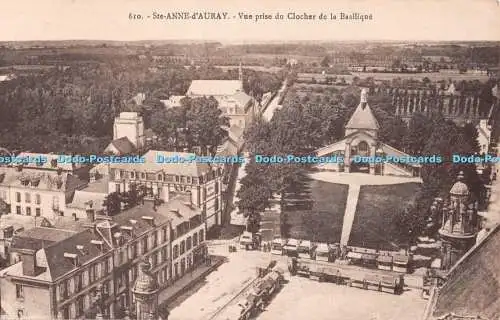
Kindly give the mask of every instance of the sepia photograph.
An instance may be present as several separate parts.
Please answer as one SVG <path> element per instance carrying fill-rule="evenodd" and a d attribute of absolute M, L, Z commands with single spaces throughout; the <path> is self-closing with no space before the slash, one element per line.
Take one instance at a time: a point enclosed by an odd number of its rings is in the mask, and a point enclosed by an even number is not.
<path fill-rule="evenodd" d="M 0 320 L 490 320 L 500 320 L 500 88 L 500 0 L 107 0 L 3 0 L 0 11 Z"/>

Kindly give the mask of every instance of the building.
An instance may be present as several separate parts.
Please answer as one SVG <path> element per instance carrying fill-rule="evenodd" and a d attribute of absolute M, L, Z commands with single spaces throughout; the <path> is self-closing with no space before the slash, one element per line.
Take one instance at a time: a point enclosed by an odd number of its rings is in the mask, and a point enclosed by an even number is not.
<path fill-rule="evenodd" d="M 181 107 L 182 105 L 181 101 L 185 98 L 185 96 L 173 95 L 171 96 L 170 96 L 168 100 L 160 100 L 165 106 L 168 110 L 168 108 Z"/>
<path fill-rule="evenodd" d="M 126 137 L 132 144 L 136 149 L 140 149 L 144 147 L 145 143 L 144 127 L 144 123 L 142 117 L 135 112 L 122 112 L 119 117 L 115 118 L 114 125 L 114 129 L 113 140 L 115 141 L 120 138 Z"/>
<path fill-rule="evenodd" d="M 10 213 L 19 215 L 51 217 L 64 215 L 66 209 L 66 205 L 70 203 L 75 191 L 84 188 L 88 183 L 81 180 L 75 175 L 71 173 L 65 172 L 64 168 L 50 169 L 33 168 L 20 165 L 15 167 L 8 167 L 0 168 L 0 198 L 10 206 Z"/>
<path fill-rule="evenodd" d="M 255 108 L 257 107 L 254 99 L 248 95 L 243 90 L 243 72 L 240 64 L 239 73 L 239 80 L 193 80 L 186 94 L 187 96 L 192 98 L 201 97 L 213 97 L 217 100 L 219 107 L 229 119 L 231 126 L 237 125 L 241 128 L 245 128 L 252 120 L 256 112 Z"/>
<path fill-rule="evenodd" d="M 378 162 L 377 164 L 373 159 L 377 157 L 391 156 L 396 157 L 410 157 L 407 154 L 379 141 L 378 138 L 379 125 L 367 102 L 367 92 L 364 88 L 361 93 L 360 103 L 355 110 L 345 127 L 345 135 L 344 139 L 319 149 L 315 152 L 318 157 L 334 157 L 343 158 L 343 161 L 338 161 L 338 163 L 327 163 L 318 165 L 319 169 L 336 171 L 341 172 L 364 172 L 377 175 L 420 176 L 420 164 L 416 163 Z"/>
<path fill-rule="evenodd" d="M 463 181 L 464 177 L 462 171 L 458 176 L 457 181 L 452 187 L 450 191 L 450 196 L 449 203 L 445 203 L 442 214 L 441 228 L 439 230 L 439 234 L 442 241 L 442 251 L 443 261 L 442 268 L 448 269 L 455 265 L 458 260 L 475 244 L 477 235 L 479 230 L 479 221 L 477 213 L 477 204 L 471 202 L 470 192 L 467 186 Z"/>
<path fill-rule="evenodd" d="M 1 303 L 2 311 L 8 317 L 36 319 L 92 319 L 99 315 L 105 318 L 119 319 L 124 317 L 131 306 L 142 301 L 137 295 L 139 287 L 134 285 L 135 280 L 144 276 L 140 273 L 141 263 L 145 258 L 150 264 L 149 274 L 157 283 L 157 288 L 160 292 L 203 262 L 207 254 L 205 242 L 206 231 L 201 211 L 180 199 L 172 199 L 169 203 L 159 204 L 149 201 L 111 217 L 96 215 L 95 210 L 88 208 L 87 229 L 75 232 L 64 231 L 48 228 L 37 228 L 14 238 L 16 252 L 21 256 L 21 261 L 1 271 L 0 276 Z M 185 262 L 184 267 L 179 264 Z"/>
<path fill-rule="evenodd" d="M 449 320 L 468 319 L 498 319 L 500 315 L 500 293 L 499 289 L 500 281 L 498 270 L 500 270 L 500 258 L 497 251 L 500 246 L 500 225 L 497 225 L 480 241 L 475 245 L 450 269 L 446 275 L 444 284 L 433 288 L 422 320 L 432 320 L 445 319 Z"/>
<path fill-rule="evenodd" d="M 166 152 L 151 150 L 144 155 L 145 162 L 140 164 L 134 163 L 111 164 L 108 189 L 109 193 L 114 192 L 124 192 L 130 190 L 130 185 L 141 186 L 145 187 L 146 197 L 150 199 L 159 198 L 165 202 L 169 202 L 170 192 L 183 192 L 190 191 L 193 205 L 201 209 L 205 217 L 208 229 L 222 222 L 222 169 L 200 161 L 185 161 L 189 159 L 195 159 L 196 155 L 192 153 L 174 152 Z"/>
<path fill-rule="evenodd" d="M 128 139 L 129 138 L 125 136 L 120 138 L 119 138 L 112 141 L 110 143 L 104 150 L 105 155 L 106 154 L 111 154 L 120 156 L 121 155 L 129 155 L 135 152 L 137 150 L 136 149 L 133 143 Z"/>

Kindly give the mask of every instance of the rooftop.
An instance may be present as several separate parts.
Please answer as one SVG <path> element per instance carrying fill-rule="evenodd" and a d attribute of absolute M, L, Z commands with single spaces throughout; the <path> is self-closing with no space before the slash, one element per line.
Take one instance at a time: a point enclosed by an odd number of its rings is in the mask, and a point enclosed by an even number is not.
<path fill-rule="evenodd" d="M 174 175 L 178 175 L 198 177 L 203 175 L 211 171 L 209 164 L 196 161 L 165 163 L 159 163 L 157 157 L 158 156 L 163 156 L 167 158 L 178 156 L 178 157 L 186 159 L 193 158 L 197 155 L 193 153 L 163 151 L 151 150 L 144 154 L 145 162 L 142 164 L 132 163 L 111 164 L 112 168 L 122 169 L 130 171 L 143 171 L 156 173 L 162 171 L 167 174 Z"/>
<path fill-rule="evenodd" d="M 112 146 L 122 155 L 129 154 L 133 153 L 136 150 L 134 146 L 131 142 L 127 137 L 122 137 L 111 141 L 110 145 L 106 148 L 106 149 Z"/>
<path fill-rule="evenodd" d="M 42 248 L 47 247 L 55 243 L 63 240 L 77 233 L 73 231 L 52 228 L 42 227 L 35 227 L 21 232 L 14 236 L 12 241 L 11 248 L 14 249 L 21 249 L 38 250 Z"/>
<path fill-rule="evenodd" d="M 496 319 L 500 317 L 500 257 L 497 250 L 500 246 L 500 225 L 494 229 L 479 243 L 468 252 L 449 272 L 448 279 L 445 284 L 440 290 L 436 300 L 433 316 L 438 317 L 451 313 L 463 316 L 477 316 L 488 319 Z"/>
<path fill-rule="evenodd" d="M 192 96 L 232 96 L 243 89 L 242 81 L 236 80 L 193 80 L 187 92 L 187 95 Z"/>
<path fill-rule="evenodd" d="M 374 116 L 367 102 L 367 90 L 363 89 L 361 93 L 360 103 L 356 109 L 348 122 L 345 127 L 347 129 L 359 129 L 378 130 L 379 126 L 378 122 Z"/>
<path fill-rule="evenodd" d="M 19 171 L 15 168 L 9 167 L 11 168 L 6 168 L 0 169 L 0 173 L 5 174 L 0 181 L 0 185 L 23 188 L 29 185 L 36 188 L 45 190 L 62 191 L 70 191 L 82 188 L 88 183 L 81 180 L 76 176 L 66 172 L 59 174 L 55 172 L 42 172 L 32 169 L 23 169 Z"/>
<path fill-rule="evenodd" d="M 104 208 L 104 201 L 107 195 L 106 193 L 102 193 L 92 192 L 85 190 L 76 190 L 73 197 L 72 202 L 67 205 L 68 208 L 82 209 L 86 209 L 89 202 L 92 202 L 93 206 L 92 207 L 96 210 L 100 210 Z"/>

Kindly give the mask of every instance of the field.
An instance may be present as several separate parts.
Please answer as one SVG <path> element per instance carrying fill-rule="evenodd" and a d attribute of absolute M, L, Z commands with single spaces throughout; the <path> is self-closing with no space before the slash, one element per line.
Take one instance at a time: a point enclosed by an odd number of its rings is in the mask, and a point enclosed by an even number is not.
<path fill-rule="evenodd" d="M 344 213 L 347 199 L 348 185 L 330 183 L 306 178 L 302 189 L 296 194 L 288 193 L 283 211 L 287 216 L 287 223 L 289 227 L 289 233 L 291 238 L 306 239 L 314 241 L 335 243 L 340 241 Z"/>
<path fill-rule="evenodd" d="M 404 184 L 384 185 L 365 185 L 361 186 L 356 212 L 350 236 L 349 245 L 382 250 L 393 250 L 397 249 L 406 243 L 397 243 L 397 231 L 394 225 L 394 218 L 404 207 L 407 202 L 412 201 L 417 191 L 420 187 L 420 183 L 402 183 Z"/>
<path fill-rule="evenodd" d="M 245 69 L 249 69 L 260 72 L 277 73 L 282 70 L 284 70 L 280 67 L 274 67 L 254 66 L 248 66 L 246 65 L 242 67 Z M 223 71 L 232 70 L 238 69 L 240 67 L 238 65 L 224 66 L 219 66 L 219 65 L 214 67 L 219 68 L 223 70 Z"/>
<path fill-rule="evenodd" d="M 311 81 L 313 77 L 317 82 L 324 81 L 328 77 L 337 77 L 337 80 L 343 78 L 344 78 L 347 83 L 352 83 L 352 79 L 355 77 L 362 79 L 372 77 L 376 80 L 381 80 L 379 81 L 398 79 L 396 78 L 405 79 L 421 80 L 425 77 L 429 78 L 433 82 L 451 79 L 457 81 L 468 80 L 478 80 L 484 82 L 488 80 L 488 76 L 484 74 L 465 73 L 465 74 L 441 72 L 423 73 L 412 74 L 408 73 L 377 73 L 363 72 L 364 73 L 354 72 L 349 75 L 330 75 L 326 74 L 300 73 L 298 75 L 298 80 L 307 81 Z"/>

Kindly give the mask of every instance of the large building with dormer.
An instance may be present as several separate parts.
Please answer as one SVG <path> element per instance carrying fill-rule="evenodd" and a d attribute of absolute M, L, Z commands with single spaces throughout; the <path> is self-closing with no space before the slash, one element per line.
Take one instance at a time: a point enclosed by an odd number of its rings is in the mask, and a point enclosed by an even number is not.
<path fill-rule="evenodd" d="M 237 126 L 244 129 L 251 121 L 256 111 L 256 103 L 254 99 L 243 91 L 243 72 L 240 64 L 239 73 L 239 80 L 193 80 L 186 94 L 186 96 L 193 98 L 200 97 L 212 97 L 216 99 L 223 114 L 229 118 L 230 126 Z"/>
<path fill-rule="evenodd" d="M 367 102 L 367 91 L 363 88 L 361 96 L 360 102 L 345 127 L 345 135 L 344 139 L 319 149 L 315 152 L 317 156 L 322 157 L 334 156 L 343 157 L 344 161 L 340 163 L 326 163 L 318 166 L 319 169 L 341 172 L 364 172 L 379 175 L 385 175 L 406 176 L 411 177 L 420 175 L 420 169 L 421 165 L 417 163 L 398 163 L 395 161 L 387 161 L 379 163 L 366 159 L 370 158 L 391 156 L 401 158 L 409 157 L 411 156 L 380 141 L 378 135 L 380 127 L 379 124 Z"/>

